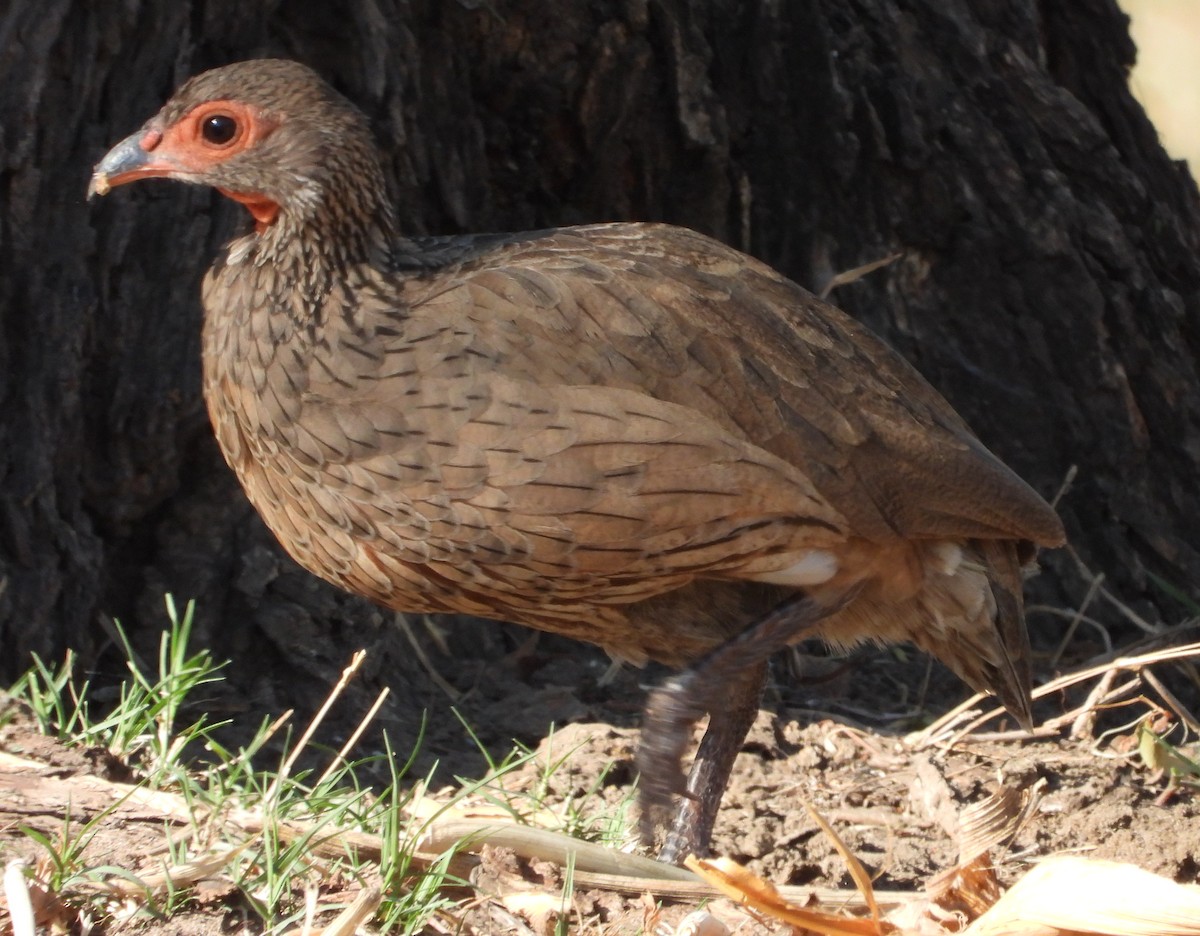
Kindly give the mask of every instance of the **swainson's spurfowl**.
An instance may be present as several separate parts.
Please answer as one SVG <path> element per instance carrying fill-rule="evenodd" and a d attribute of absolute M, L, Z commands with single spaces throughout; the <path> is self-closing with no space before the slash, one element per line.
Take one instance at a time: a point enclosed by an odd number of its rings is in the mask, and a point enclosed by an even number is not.
<path fill-rule="evenodd" d="M 662 854 L 671 860 L 705 850 L 732 762 L 757 710 L 771 652 L 803 637 L 846 647 L 865 641 L 910 641 L 939 658 L 974 688 L 993 692 L 1020 723 L 1030 722 L 1030 678 L 1020 570 L 1038 547 L 1062 544 L 1063 528 L 1051 507 L 982 445 L 948 403 L 902 359 L 861 325 L 757 260 L 690 230 L 658 224 L 612 223 L 520 233 L 430 238 L 403 237 L 365 116 L 307 67 L 290 61 L 258 60 L 218 68 L 190 79 L 142 128 L 114 147 L 95 168 L 91 192 L 154 176 L 211 186 L 250 209 L 254 228 L 228 245 L 203 282 L 203 385 L 209 413 L 225 457 L 269 527 L 301 566 L 343 588 L 402 611 L 465 613 L 570 635 L 637 664 L 651 659 L 685 670 L 650 697 L 639 758 L 645 834 L 663 806 L 679 803 Z M 679 762 L 692 724 L 706 711 L 712 716 L 685 788 Z"/>

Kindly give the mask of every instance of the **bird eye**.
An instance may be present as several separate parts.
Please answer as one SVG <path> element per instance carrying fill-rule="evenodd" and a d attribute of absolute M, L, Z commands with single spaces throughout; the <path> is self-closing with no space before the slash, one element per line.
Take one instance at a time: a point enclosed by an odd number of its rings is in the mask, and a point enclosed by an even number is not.
<path fill-rule="evenodd" d="M 232 116 L 217 114 L 204 119 L 201 128 L 201 135 L 206 142 L 216 145 L 225 145 L 232 141 L 238 133 L 238 123 Z"/>

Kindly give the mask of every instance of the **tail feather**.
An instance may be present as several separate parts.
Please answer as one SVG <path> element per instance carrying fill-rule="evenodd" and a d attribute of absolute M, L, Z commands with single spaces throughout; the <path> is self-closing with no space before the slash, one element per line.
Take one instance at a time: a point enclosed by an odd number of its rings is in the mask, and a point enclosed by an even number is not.
<path fill-rule="evenodd" d="M 1021 566 L 1021 542 L 972 540 L 960 543 L 934 542 L 918 547 L 919 579 L 908 599 L 901 601 L 870 589 L 820 627 L 820 636 L 834 646 L 849 647 L 864 641 L 891 642 L 909 641 L 941 661 L 975 690 L 992 694 L 1026 730 L 1032 728 L 1030 646 L 1024 619 Z"/>
<path fill-rule="evenodd" d="M 1026 729 L 1032 729 L 1030 645 L 1024 618 L 1021 567 L 1017 541 L 972 541 L 965 545 L 961 564 L 949 574 L 931 570 L 921 600 L 928 614 L 939 626 L 915 631 L 914 641 L 947 665 L 976 690 L 993 693 L 1014 718 Z"/>

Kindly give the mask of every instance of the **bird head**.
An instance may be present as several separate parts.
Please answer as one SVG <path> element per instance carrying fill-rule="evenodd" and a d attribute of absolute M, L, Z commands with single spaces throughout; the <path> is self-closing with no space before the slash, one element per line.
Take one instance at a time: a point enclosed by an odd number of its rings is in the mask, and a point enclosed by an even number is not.
<path fill-rule="evenodd" d="M 148 178 L 166 178 L 213 187 L 248 208 L 261 234 L 284 217 L 303 224 L 323 210 L 339 215 L 366 218 L 386 212 L 385 185 L 366 117 L 306 66 L 286 60 L 253 60 L 210 70 L 187 81 L 146 125 L 114 146 L 95 167 L 88 189 L 89 196 L 106 194 L 113 187 Z"/>

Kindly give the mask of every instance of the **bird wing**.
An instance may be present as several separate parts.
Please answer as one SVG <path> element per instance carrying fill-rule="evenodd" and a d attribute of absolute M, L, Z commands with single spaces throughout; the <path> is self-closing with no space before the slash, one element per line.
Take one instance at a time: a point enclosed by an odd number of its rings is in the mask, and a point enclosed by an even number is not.
<path fill-rule="evenodd" d="M 482 242 L 478 255 L 456 260 L 454 272 L 425 293 L 421 281 L 408 281 L 413 314 L 443 322 L 471 323 L 483 355 L 537 384 L 622 388 L 683 407 L 796 468 L 860 535 L 869 538 L 1013 538 L 1050 546 L 1063 542 L 1061 523 L 1045 501 L 983 446 L 952 408 L 910 365 L 864 327 L 763 264 L 694 231 L 661 225 L 615 224 L 557 230 Z"/>

